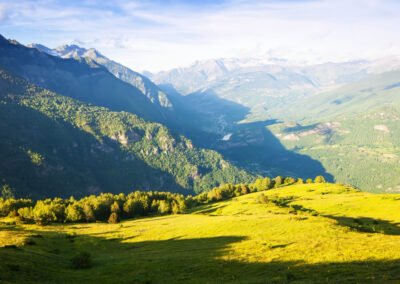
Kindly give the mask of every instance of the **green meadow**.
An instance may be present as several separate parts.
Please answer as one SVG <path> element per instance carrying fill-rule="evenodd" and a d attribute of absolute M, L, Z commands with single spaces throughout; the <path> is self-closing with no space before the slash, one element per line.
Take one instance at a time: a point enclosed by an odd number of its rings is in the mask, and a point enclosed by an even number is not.
<path fill-rule="evenodd" d="M 118 224 L 98 223 L 79 223 L 42 225 L 21 223 L 10 217 L 0 218 L 0 283 L 266 283 L 351 282 L 355 283 L 400 281 L 400 226 L 400 196 L 392 194 L 378 195 L 359 191 L 343 185 L 323 183 L 291 185 L 266 191 L 247 194 L 224 201 L 216 202 L 193 208 L 186 214 L 165 215 L 126 220 Z M 82 252 L 90 253 L 90 268 L 74 269 L 70 259 Z"/>

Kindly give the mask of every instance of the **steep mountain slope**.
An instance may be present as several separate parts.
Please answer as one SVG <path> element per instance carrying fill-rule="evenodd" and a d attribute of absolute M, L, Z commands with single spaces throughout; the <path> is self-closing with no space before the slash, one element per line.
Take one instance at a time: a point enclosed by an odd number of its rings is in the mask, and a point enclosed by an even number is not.
<path fill-rule="evenodd" d="M 135 87 L 120 80 L 114 76 L 104 67 L 98 64 L 89 58 L 71 59 L 64 59 L 50 55 L 35 48 L 28 48 L 15 42 L 9 41 L 0 36 L 0 68 L 4 69 L 35 84 L 69 97 L 100 106 L 103 106 L 118 111 L 124 110 L 138 115 L 148 120 L 165 123 L 168 109 L 154 104 Z"/>
<path fill-rule="evenodd" d="M 89 62 L 105 68 L 116 77 L 112 79 L 120 78 L 119 85 L 124 81 L 133 87 L 134 91 L 139 91 L 143 96 L 140 101 L 134 98 L 128 103 L 123 102 L 120 97 L 126 95 L 126 92 L 131 90 L 119 90 L 114 88 L 107 82 L 101 82 L 106 88 L 110 87 L 108 95 L 109 101 L 101 105 L 117 110 L 123 110 L 135 113 L 150 120 L 160 122 L 179 133 L 193 138 L 198 137 L 205 137 L 209 134 L 203 132 L 204 130 L 209 131 L 204 125 L 211 125 L 212 121 L 200 113 L 192 101 L 188 100 L 177 92 L 171 92 L 168 96 L 157 86 L 147 78 L 132 70 L 122 65 L 107 58 L 94 49 L 85 49 L 75 45 L 65 45 L 54 49 L 50 49 L 40 44 L 30 44 L 31 50 L 41 50 L 51 55 L 66 59 L 73 59 L 79 62 Z M 88 83 L 92 85 L 97 84 L 97 80 L 89 76 Z M 142 108 L 142 104 L 143 98 L 147 99 L 146 104 L 148 108 Z M 138 103 L 138 108 L 131 107 L 129 103 Z M 98 105 L 99 99 L 89 101 Z M 117 101 L 122 103 L 116 109 L 115 105 Z M 40 62 L 35 62 L 35 64 L 43 64 Z M 79 88 L 74 92 L 80 92 Z M 61 94 L 68 95 L 66 92 Z M 59 92 L 65 90 L 56 90 Z M 62 80 L 59 84 L 63 84 Z M 94 96 L 98 96 L 97 92 Z M 99 90 L 103 92 L 106 90 Z"/>
<path fill-rule="evenodd" d="M 2 184 L 8 184 L 21 195 L 36 197 L 82 195 L 103 192 L 126 192 L 138 189 L 166 190 L 185 193 L 200 192 L 220 183 L 250 181 L 254 177 L 236 168 L 223 159 L 221 155 L 213 151 L 195 148 L 190 140 L 170 132 L 167 128 L 159 124 L 147 122 L 133 114 L 125 112 L 114 112 L 105 108 L 89 105 L 34 85 L 1 70 L 0 75 L 0 178 Z"/>
<path fill-rule="evenodd" d="M 32 48 L 36 48 L 49 54 L 63 58 L 71 58 L 73 59 L 88 58 L 98 64 L 103 66 L 116 77 L 130 84 L 140 90 L 152 103 L 162 107 L 173 108 L 172 104 L 169 100 L 166 94 L 161 91 L 157 86 L 144 76 L 104 56 L 96 50 L 94 48 L 88 49 L 83 48 L 76 45 L 66 45 L 51 49 L 39 44 L 34 43 L 27 46 Z"/>

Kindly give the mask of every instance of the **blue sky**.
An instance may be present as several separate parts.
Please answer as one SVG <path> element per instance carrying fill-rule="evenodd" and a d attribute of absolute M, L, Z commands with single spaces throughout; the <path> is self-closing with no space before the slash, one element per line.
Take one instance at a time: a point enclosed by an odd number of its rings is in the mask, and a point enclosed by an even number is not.
<path fill-rule="evenodd" d="M 0 0 L 0 31 L 5 37 L 15 39 L 24 44 L 38 42 L 50 47 L 74 43 L 88 48 L 93 46 L 108 57 L 139 71 L 143 70 L 158 71 L 189 64 L 196 60 L 226 57 L 257 57 L 262 58 L 277 57 L 299 62 L 316 63 L 330 61 L 344 61 L 365 58 L 370 59 L 400 54 L 400 1 L 394 0 L 268 0 L 231 0 L 175 1 L 171 0 L 145 1 L 98 1 L 94 0 L 72 1 L 45 0 L 41 1 L 15 0 Z"/>

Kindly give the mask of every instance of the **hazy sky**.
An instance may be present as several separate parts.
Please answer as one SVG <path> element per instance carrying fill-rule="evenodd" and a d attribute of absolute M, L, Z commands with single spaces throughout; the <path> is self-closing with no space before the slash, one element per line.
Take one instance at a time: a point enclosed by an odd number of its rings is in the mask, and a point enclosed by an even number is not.
<path fill-rule="evenodd" d="M 67 0 L 63 1 L 51 0 L 36 1 L 20 0 L 0 0 L 0 33 L 9 38 L 15 39 L 24 44 L 38 42 L 50 47 L 74 43 L 88 48 L 93 46 L 108 57 L 139 71 L 143 70 L 158 71 L 189 64 L 196 60 L 225 57 L 276 57 L 313 63 L 327 61 L 340 61 L 363 58 L 376 58 L 391 55 L 400 55 L 400 0 L 278 0 L 252 1 L 236 0 L 218 1 L 205 0 L 199 1 L 109 1 L 94 0 L 78 1 Z"/>

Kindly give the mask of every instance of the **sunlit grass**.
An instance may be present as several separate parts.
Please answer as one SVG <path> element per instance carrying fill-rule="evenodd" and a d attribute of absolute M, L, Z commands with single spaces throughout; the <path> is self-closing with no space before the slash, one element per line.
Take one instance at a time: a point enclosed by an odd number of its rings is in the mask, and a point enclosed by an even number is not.
<path fill-rule="evenodd" d="M 334 281 L 391 280 L 400 279 L 400 229 L 396 224 L 400 219 L 400 201 L 396 195 L 377 195 L 361 192 L 342 186 L 330 184 L 305 184 L 285 187 L 264 192 L 245 195 L 229 200 L 195 208 L 190 214 L 143 218 L 125 221 L 119 224 L 91 223 L 41 226 L 37 225 L 13 224 L 11 219 L 4 219 L 0 231 L 0 245 L 17 245 L 17 248 L 0 248 L 0 260 L 7 265 L 1 267 L 0 280 L 13 282 L 66 282 L 119 283 L 134 282 L 173 283 L 184 282 L 215 283 L 222 282 L 253 283 L 299 281 Z M 89 251 L 93 258 L 93 267 L 83 270 L 73 270 L 70 263 L 71 257 L 80 251 Z M 259 198 L 262 193 L 270 200 L 275 200 L 279 197 L 289 200 L 285 206 L 273 202 L 261 203 Z M 34 240 L 35 244 L 28 244 L 25 240 Z"/>

